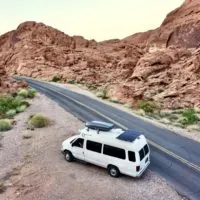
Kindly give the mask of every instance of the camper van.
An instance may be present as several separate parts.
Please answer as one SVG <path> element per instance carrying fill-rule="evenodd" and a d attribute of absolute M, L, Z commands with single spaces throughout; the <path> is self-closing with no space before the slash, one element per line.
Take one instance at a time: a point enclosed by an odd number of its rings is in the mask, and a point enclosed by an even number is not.
<path fill-rule="evenodd" d="M 125 130 L 114 128 L 114 124 L 98 121 L 91 121 L 93 122 L 88 122 L 82 130 L 80 130 L 80 134 L 69 138 L 62 143 L 62 147 L 61 151 L 64 153 L 66 161 L 71 162 L 75 159 L 82 160 L 102 167 L 107 169 L 110 176 L 115 177 L 119 177 L 120 173 L 134 177 L 140 177 L 147 168 L 150 163 L 150 150 L 145 137 L 140 133 L 134 130 Z"/>

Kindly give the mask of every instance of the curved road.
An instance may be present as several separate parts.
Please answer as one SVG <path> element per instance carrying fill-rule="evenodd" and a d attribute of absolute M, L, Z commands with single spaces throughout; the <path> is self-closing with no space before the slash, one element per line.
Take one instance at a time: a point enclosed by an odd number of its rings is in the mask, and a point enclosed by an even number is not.
<path fill-rule="evenodd" d="M 58 103 L 58 104 L 78 118 L 83 121 L 96 120 L 102 120 L 114 123 L 118 127 L 125 128 L 123 129 L 130 128 L 135 129 L 142 132 L 148 138 L 151 149 L 151 162 L 150 169 L 165 178 L 181 195 L 186 196 L 191 199 L 200 199 L 200 144 L 194 141 L 176 134 L 166 129 L 158 127 L 150 123 L 118 109 L 88 97 L 84 95 L 73 92 L 67 89 L 56 86 L 47 82 L 44 82 L 24 77 L 18 77 L 15 79 L 26 80 L 29 84 L 29 85 Z"/>

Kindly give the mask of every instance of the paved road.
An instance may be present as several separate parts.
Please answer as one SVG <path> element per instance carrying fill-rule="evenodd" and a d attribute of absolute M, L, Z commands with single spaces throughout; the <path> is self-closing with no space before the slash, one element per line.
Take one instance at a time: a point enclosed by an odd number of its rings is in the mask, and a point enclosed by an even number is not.
<path fill-rule="evenodd" d="M 170 184 L 174 186 L 179 193 L 193 199 L 200 199 L 200 144 L 194 141 L 176 134 L 166 129 L 158 127 L 146 121 L 144 121 L 132 115 L 113 107 L 88 97 L 48 83 L 21 77 L 20 79 L 26 79 L 31 87 L 36 88 L 39 92 L 43 93 L 55 101 L 66 110 L 70 112 L 78 118 L 84 121 L 93 120 L 103 120 L 113 122 L 118 126 L 136 129 L 142 132 L 147 137 L 150 142 L 151 150 L 151 162 L 150 169 L 165 178 Z"/>

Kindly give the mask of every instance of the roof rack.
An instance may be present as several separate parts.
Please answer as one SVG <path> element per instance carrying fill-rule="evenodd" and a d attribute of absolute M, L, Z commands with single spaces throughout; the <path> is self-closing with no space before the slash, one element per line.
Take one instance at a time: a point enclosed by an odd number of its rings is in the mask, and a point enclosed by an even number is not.
<path fill-rule="evenodd" d="M 101 131 L 105 131 L 107 132 L 114 128 L 114 125 L 113 124 L 101 121 L 92 121 L 88 122 L 84 125 L 89 129 L 97 130 L 98 132 Z"/>
<path fill-rule="evenodd" d="M 143 133 L 138 132 L 140 131 L 131 130 L 133 129 L 129 129 L 125 131 L 117 137 L 117 139 L 129 142 L 132 142 L 136 140 L 137 139 L 139 139 L 139 136 Z"/>

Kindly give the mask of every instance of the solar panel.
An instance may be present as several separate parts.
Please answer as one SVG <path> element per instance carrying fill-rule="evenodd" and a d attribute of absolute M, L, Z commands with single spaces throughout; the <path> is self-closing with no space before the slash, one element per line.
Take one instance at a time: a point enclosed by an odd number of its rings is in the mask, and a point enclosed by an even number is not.
<path fill-rule="evenodd" d="M 110 131 L 113 127 L 114 129 L 114 125 L 113 124 L 101 121 L 90 121 L 92 122 L 87 122 L 85 126 L 91 129 L 93 129 L 101 131 Z"/>
<path fill-rule="evenodd" d="M 136 140 L 136 139 L 142 134 L 137 131 L 129 129 L 129 130 L 124 131 L 124 132 L 117 137 L 117 139 L 124 140 L 122 141 L 132 142 Z"/>

